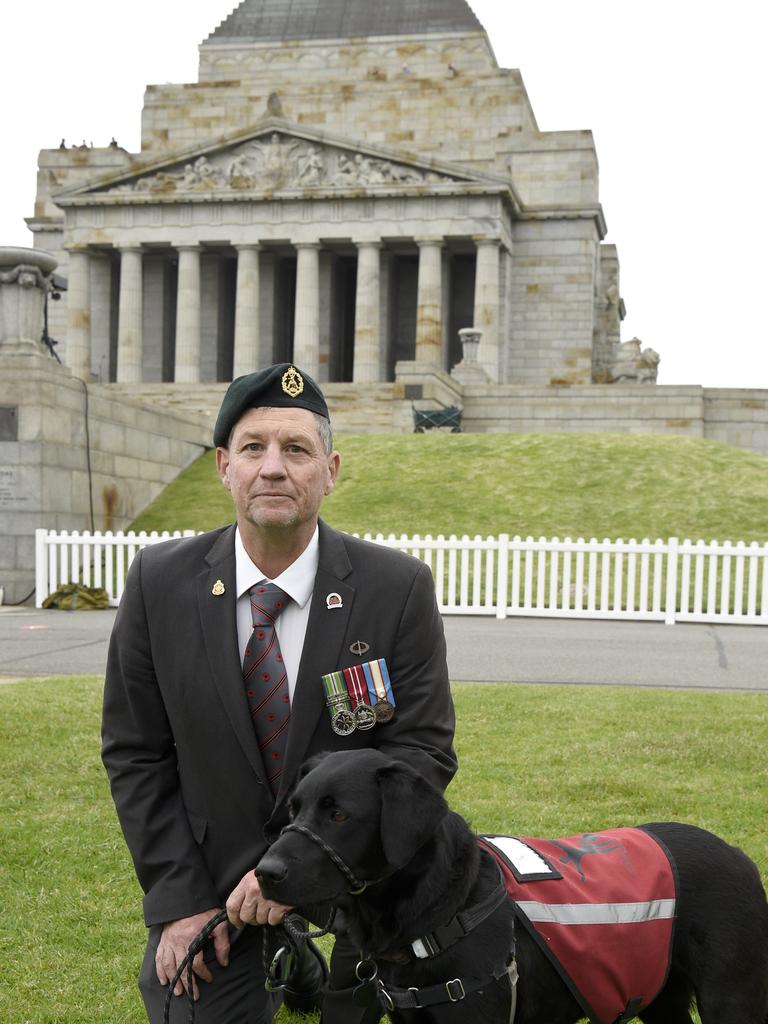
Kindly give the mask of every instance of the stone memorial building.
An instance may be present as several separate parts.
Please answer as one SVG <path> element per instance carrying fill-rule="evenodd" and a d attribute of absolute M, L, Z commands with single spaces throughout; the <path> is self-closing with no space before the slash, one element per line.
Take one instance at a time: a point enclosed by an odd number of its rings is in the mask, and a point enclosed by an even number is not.
<path fill-rule="evenodd" d="M 415 364 L 448 374 L 462 359 L 459 329 L 481 329 L 478 380 L 523 386 L 577 385 L 610 379 L 622 314 L 616 249 L 602 242 L 607 230 L 598 194 L 598 161 L 590 131 L 540 132 L 519 71 L 499 68 L 486 32 L 464 0 L 244 0 L 199 47 L 199 82 L 147 86 L 139 154 L 119 147 L 63 146 L 40 154 L 36 207 L 28 222 L 38 247 L 52 252 L 69 284 L 64 300 L 51 309 L 51 328 L 67 365 L 84 380 L 129 384 L 222 382 L 273 360 L 293 360 L 325 382 L 393 382 L 398 364 Z"/>

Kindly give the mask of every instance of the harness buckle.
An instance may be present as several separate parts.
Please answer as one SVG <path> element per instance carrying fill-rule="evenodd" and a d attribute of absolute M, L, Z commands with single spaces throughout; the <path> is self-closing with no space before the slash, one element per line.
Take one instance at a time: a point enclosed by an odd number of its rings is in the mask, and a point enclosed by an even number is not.
<path fill-rule="evenodd" d="M 421 1002 L 419 998 L 419 989 L 416 987 L 409 987 L 407 992 L 411 993 L 415 1004 L 413 1008 L 422 1008 Z"/>
<path fill-rule="evenodd" d="M 459 977 L 445 983 L 445 988 L 450 1002 L 454 1003 L 460 1001 L 466 997 L 466 993 L 462 982 Z M 452 990 L 452 986 L 456 987 Z"/>
<path fill-rule="evenodd" d="M 380 979 L 376 983 L 378 987 L 378 992 L 380 1000 L 383 1004 L 384 1010 L 389 1013 L 393 1012 L 395 1008 L 394 1003 L 389 993 Z"/>
<path fill-rule="evenodd" d="M 358 980 L 362 983 L 371 983 L 377 978 L 378 970 L 376 963 L 371 958 L 359 961 L 355 968 L 355 973 Z"/>

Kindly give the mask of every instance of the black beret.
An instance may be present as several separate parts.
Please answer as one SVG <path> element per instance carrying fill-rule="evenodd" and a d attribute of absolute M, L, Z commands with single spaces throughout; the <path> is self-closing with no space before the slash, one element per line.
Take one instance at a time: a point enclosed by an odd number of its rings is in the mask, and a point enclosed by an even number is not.
<path fill-rule="evenodd" d="M 226 447 L 232 430 L 245 411 L 251 408 L 266 407 L 304 408 L 329 419 L 328 407 L 321 390 L 310 376 L 289 363 L 280 363 L 237 378 L 229 386 L 222 402 L 214 429 L 213 437 L 214 445 Z"/>

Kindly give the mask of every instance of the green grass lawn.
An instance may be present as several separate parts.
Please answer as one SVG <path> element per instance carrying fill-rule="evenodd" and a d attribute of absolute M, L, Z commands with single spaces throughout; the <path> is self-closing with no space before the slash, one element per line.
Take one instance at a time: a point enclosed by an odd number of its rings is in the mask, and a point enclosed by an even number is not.
<path fill-rule="evenodd" d="M 666 538 L 768 541 L 768 458 L 719 443 L 673 436 L 597 434 L 415 434 L 397 435 L 340 436 L 336 441 L 343 458 L 340 482 L 322 509 L 330 524 L 349 532 L 493 534 L 503 533 L 552 537 Z M 213 452 L 206 453 L 183 473 L 134 522 L 134 529 L 210 529 L 233 520 L 230 497 L 217 479 Z"/>
<path fill-rule="evenodd" d="M 549 687 L 456 684 L 455 692 L 459 726 L 457 740 L 461 769 L 448 794 L 452 804 L 477 830 L 553 836 L 672 817 L 701 824 L 746 849 L 768 878 L 768 769 L 765 756 L 768 704 L 765 695 L 653 691 L 616 688 Z M 134 982 L 144 941 L 139 892 L 115 818 L 99 756 L 100 679 L 87 677 L 23 682 L 0 687 L 0 894 L 3 916 L 0 932 L 0 1020 L 21 1024 L 138 1024 L 145 1020 Z"/>

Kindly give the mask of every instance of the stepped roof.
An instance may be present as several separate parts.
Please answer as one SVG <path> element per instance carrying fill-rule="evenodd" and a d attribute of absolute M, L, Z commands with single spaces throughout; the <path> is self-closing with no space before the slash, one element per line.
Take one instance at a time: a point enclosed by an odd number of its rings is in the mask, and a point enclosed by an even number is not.
<path fill-rule="evenodd" d="M 202 44 L 258 42 L 380 36 L 415 36 L 423 34 L 485 31 L 466 0 L 243 0 Z"/>

